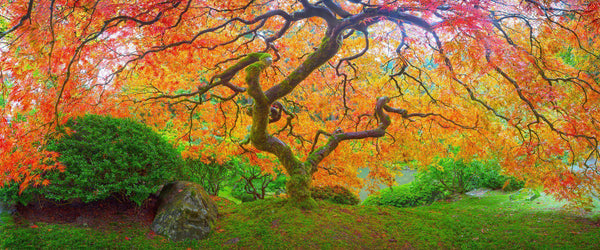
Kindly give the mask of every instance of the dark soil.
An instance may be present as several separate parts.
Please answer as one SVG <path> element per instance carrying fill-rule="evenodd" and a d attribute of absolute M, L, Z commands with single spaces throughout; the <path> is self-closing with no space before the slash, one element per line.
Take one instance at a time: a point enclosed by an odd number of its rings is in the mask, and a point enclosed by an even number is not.
<path fill-rule="evenodd" d="M 157 197 L 151 196 L 141 206 L 129 201 L 121 201 L 112 197 L 101 201 L 97 201 L 89 203 L 73 202 L 69 204 L 56 204 L 51 201 L 43 200 L 24 206 L 21 205 L 17 206 L 17 215 L 15 218 L 16 224 L 34 224 L 37 222 L 41 222 L 53 224 L 74 224 L 88 227 L 109 229 L 127 225 L 136 224 L 150 228 L 157 209 Z"/>

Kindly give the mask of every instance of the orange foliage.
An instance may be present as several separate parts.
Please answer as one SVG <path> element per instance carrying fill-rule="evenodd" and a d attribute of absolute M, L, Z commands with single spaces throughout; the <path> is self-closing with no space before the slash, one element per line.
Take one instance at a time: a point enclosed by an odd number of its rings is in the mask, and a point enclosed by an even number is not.
<path fill-rule="evenodd" d="M 440 157 L 471 159 L 497 157 L 503 159 L 504 170 L 570 200 L 600 190 L 600 167 L 597 163 L 600 113 L 600 79 L 597 69 L 600 56 L 598 3 L 594 1 L 437 1 L 369 1 L 381 7 L 366 7 L 346 1 L 320 1 L 313 8 L 327 8 L 324 3 L 333 3 L 346 13 L 332 11 L 334 22 L 325 14 L 309 11 L 317 1 L 304 1 L 90 0 L 15 0 L 3 3 L 0 12 L 0 161 L 1 185 L 14 181 L 23 187 L 42 182 L 39 174 L 49 169 L 63 167 L 55 162 L 57 154 L 43 150 L 44 144 L 67 119 L 87 113 L 107 114 L 119 117 L 134 117 L 158 129 L 175 143 L 184 147 L 182 155 L 225 162 L 232 157 L 246 157 L 269 172 L 278 165 L 276 157 L 258 151 L 248 142 L 253 118 L 249 116 L 252 100 L 243 88 L 247 87 L 243 71 L 220 85 L 220 74 L 237 63 L 248 53 L 264 51 L 272 55 L 274 63 L 261 74 L 260 85 L 264 91 L 280 84 L 323 43 L 331 39 L 327 26 L 348 28 L 338 53 L 279 101 L 287 110 L 282 119 L 268 125 L 268 131 L 291 148 L 300 161 L 305 161 L 314 149 L 324 145 L 330 137 L 323 133 L 314 146 L 316 131 L 358 132 L 376 128 L 381 122 L 373 111 L 378 97 L 390 96 L 389 107 L 406 109 L 407 116 L 391 113 L 392 121 L 383 137 L 345 141 L 321 162 L 313 177 L 317 185 L 343 184 L 358 188 L 366 183 L 356 177 L 359 168 L 369 167 L 372 180 L 392 185 L 394 164 L 412 162 L 425 167 Z M 449 145 L 461 149 L 456 155 L 449 154 Z M 586 10 L 569 13 L 558 9 Z"/>

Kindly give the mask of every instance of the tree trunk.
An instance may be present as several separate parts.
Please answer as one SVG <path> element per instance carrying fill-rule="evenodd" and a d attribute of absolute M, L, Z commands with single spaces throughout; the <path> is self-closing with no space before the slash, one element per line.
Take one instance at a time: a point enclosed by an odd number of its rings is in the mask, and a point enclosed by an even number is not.
<path fill-rule="evenodd" d="M 290 205 L 304 209 L 312 209 L 318 206 L 315 201 L 311 196 L 310 187 L 311 187 L 312 177 L 311 173 L 304 168 L 303 164 L 293 169 L 288 170 L 289 175 L 290 179 L 286 182 L 287 189 Z"/>

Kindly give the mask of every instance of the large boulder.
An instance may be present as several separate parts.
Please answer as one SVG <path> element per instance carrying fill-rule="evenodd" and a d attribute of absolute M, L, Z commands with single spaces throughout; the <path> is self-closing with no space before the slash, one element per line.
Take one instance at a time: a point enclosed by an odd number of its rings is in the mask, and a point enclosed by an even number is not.
<path fill-rule="evenodd" d="M 164 186 L 159 196 L 157 213 L 152 224 L 152 230 L 159 234 L 163 235 L 172 240 L 177 241 L 187 239 L 203 239 L 207 237 L 217 217 L 218 212 L 216 204 L 205 191 L 201 185 L 191 182 L 177 181 Z"/>

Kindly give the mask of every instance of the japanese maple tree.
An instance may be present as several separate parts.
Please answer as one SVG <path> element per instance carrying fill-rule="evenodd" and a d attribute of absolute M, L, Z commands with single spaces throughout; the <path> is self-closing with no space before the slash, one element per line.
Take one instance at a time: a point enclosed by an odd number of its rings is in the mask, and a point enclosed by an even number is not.
<path fill-rule="evenodd" d="M 566 0 L 424 0 L 418 1 L 350 0 L 307 0 L 285 1 L 263 0 L 225 1 L 182 0 L 9 0 L 0 4 L 0 71 L 1 75 L 0 162 L 2 184 L 19 183 L 22 188 L 44 182 L 41 173 L 50 169 L 64 167 L 52 160 L 58 155 L 45 151 L 43 145 L 68 118 L 91 112 L 122 117 L 131 115 L 161 130 L 186 147 L 183 155 L 219 162 L 242 155 L 268 171 L 280 166 L 288 176 L 287 190 L 291 201 L 302 207 L 314 207 L 309 185 L 344 184 L 355 188 L 364 184 L 356 177 L 358 167 L 369 167 L 371 179 L 392 184 L 394 163 L 409 162 L 428 167 L 439 157 L 474 159 L 496 157 L 502 160 L 504 171 L 547 189 L 562 198 L 580 198 L 600 191 L 600 176 L 598 144 L 600 112 L 599 55 L 600 4 L 594 1 Z"/>

